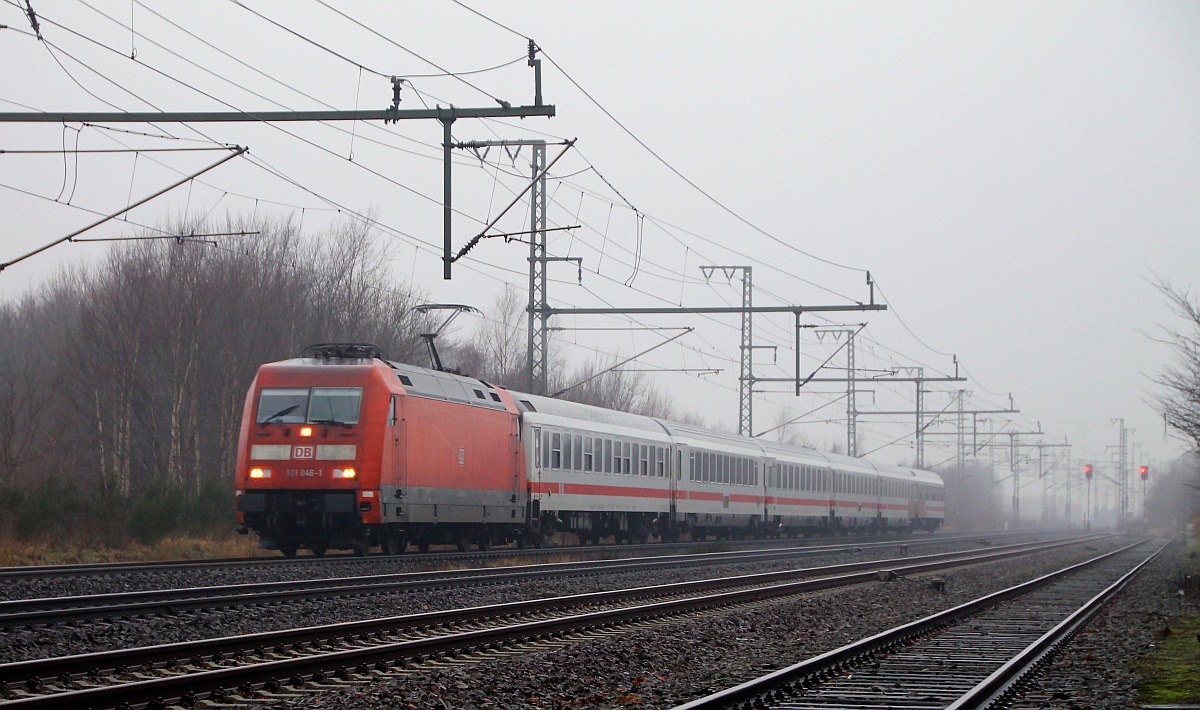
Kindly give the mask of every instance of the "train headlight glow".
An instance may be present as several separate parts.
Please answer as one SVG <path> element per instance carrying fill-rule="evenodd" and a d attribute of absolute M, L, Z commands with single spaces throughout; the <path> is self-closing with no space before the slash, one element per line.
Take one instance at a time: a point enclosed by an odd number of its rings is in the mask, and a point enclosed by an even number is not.
<path fill-rule="evenodd" d="M 301 437 L 311 437 L 313 433 L 313 428 L 308 426 L 300 427 L 299 433 Z"/>
<path fill-rule="evenodd" d="M 249 476 L 252 479 L 257 479 L 270 478 L 272 473 L 271 469 L 255 467 L 250 469 Z"/>
<path fill-rule="evenodd" d="M 353 468 L 334 468 L 332 474 L 332 478 L 352 479 L 356 477 L 356 470 Z"/>

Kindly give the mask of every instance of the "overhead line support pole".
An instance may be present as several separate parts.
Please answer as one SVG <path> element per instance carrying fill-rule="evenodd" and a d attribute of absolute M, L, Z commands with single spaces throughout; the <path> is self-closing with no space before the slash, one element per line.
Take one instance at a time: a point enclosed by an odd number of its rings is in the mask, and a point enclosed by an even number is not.
<path fill-rule="evenodd" d="M 452 169 L 451 154 L 453 145 L 452 132 L 452 126 L 455 119 L 453 115 L 438 118 L 443 125 L 444 191 L 443 209 L 444 215 L 444 231 L 443 278 L 447 280 L 451 279 L 451 271 L 453 260 L 452 255 Z"/>

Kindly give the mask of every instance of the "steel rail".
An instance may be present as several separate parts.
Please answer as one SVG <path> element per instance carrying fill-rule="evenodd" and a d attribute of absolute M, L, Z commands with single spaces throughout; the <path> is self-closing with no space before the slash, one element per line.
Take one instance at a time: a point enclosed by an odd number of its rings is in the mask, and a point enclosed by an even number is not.
<path fill-rule="evenodd" d="M 150 590 L 64 597 L 45 597 L 0 601 L 0 626 L 25 623 L 47 623 L 90 618 L 179 611 L 187 609 L 292 600 L 335 593 L 348 594 L 365 594 L 434 588 L 450 583 L 463 585 L 504 583 L 567 575 L 585 575 L 670 567 L 683 567 L 707 564 L 808 557 L 897 547 L 906 548 L 943 543 L 929 539 L 919 544 L 910 542 L 884 542 L 677 555 L 510 566 L 490 568 L 396 573 L 377 575 L 252 583 L 173 589 Z"/>
<path fill-rule="evenodd" d="M 852 668 L 860 662 L 877 657 L 891 649 L 961 621 L 1003 602 L 1016 598 L 1146 543 L 1142 540 L 1077 564 L 1071 565 L 1024 583 L 975 599 L 952 608 L 865 638 L 735 686 L 677 706 L 673 710 L 711 710 L 730 708 L 752 708 L 769 707 L 771 703 L 783 701 L 808 684 L 815 683 Z M 1161 548 L 1136 568 L 1141 568 L 1161 552 Z"/>
<path fill-rule="evenodd" d="M 803 540 L 788 540 L 772 539 L 745 541 L 697 541 L 635 545 L 568 545 L 537 548 L 495 548 L 484 551 L 417 553 L 392 556 L 384 555 L 355 556 L 351 554 L 337 554 L 318 557 L 301 556 L 296 558 L 274 557 L 227 558 L 204 560 L 178 560 L 151 562 L 120 562 L 0 567 L 0 580 L 83 575 L 174 571 L 196 569 L 257 567 L 273 565 L 284 566 L 310 566 L 342 563 L 365 565 L 405 562 L 427 562 L 431 561 L 556 555 L 565 553 L 603 554 L 711 547 L 715 545 L 741 547 L 749 545 L 794 546 L 829 539 L 807 538 Z M 888 535 L 860 537 L 856 539 L 869 544 L 878 541 L 932 542 L 982 538 L 997 538 L 1049 534 L 1045 531 L 1000 531 L 964 534 L 935 534 L 913 538 Z"/>
<path fill-rule="evenodd" d="M 1147 566 L 1164 550 L 1164 546 L 1148 557 L 1067 617 L 973 688 L 947 707 L 947 710 L 971 710 L 988 707 L 997 702 L 1016 689 L 1018 684 L 1087 625 L 1109 603 Z"/>
<path fill-rule="evenodd" d="M 60 597 L 46 597 L 0 601 L 0 626 L 32 622 L 43 623 L 99 617 L 117 617 L 125 615 L 298 599 L 335 594 L 366 594 L 435 588 L 453 584 L 461 585 L 507 583 L 553 577 L 585 575 L 752 560 L 817 556 L 848 552 L 865 546 L 832 546 L 717 553 L 511 566 L 481 569 L 477 568 L 272 582 L 268 582 Z M 878 548 L 904 545 L 900 543 L 876 543 Z"/>
<path fill-rule="evenodd" d="M 25 697 L 0 703 L 0 708 L 48 708 L 93 706 L 99 703 L 147 702 L 159 697 L 194 693 L 198 687 L 234 688 L 244 683 L 294 677 L 321 670 L 454 650 L 486 643 L 500 643 L 539 634 L 554 633 L 755 601 L 877 580 L 881 571 L 904 575 L 1001 560 L 1070 545 L 1076 542 L 1057 542 L 987 553 L 947 553 L 907 559 L 908 564 L 897 566 L 890 560 L 687 582 L 510 603 L 348 623 L 29 661 L 0 665 L 0 680 L 8 687 L 31 679 L 33 689 L 43 682 L 117 668 L 153 667 L 192 657 L 327 641 L 332 637 L 365 640 L 367 635 L 434 627 L 451 623 L 471 623 L 606 604 L 633 602 L 631 606 L 432 637 L 266 662 L 243 667 L 207 670 L 108 686 Z M 647 603 L 647 598 L 690 594 L 708 594 Z M 794 577 L 824 573 L 832 576 L 795 581 Z"/>

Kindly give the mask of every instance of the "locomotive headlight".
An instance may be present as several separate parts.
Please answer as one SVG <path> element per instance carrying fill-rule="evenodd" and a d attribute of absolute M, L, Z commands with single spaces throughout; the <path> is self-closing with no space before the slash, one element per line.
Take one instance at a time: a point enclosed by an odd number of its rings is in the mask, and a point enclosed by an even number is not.
<path fill-rule="evenodd" d="M 332 472 L 332 477 L 335 478 L 352 479 L 356 477 L 356 470 L 353 468 L 334 468 Z"/>
<path fill-rule="evenodd" d="M 313 433 L 313 428 L 308 426 L 300 427 L 299 433 L 301 437 L 311 437 Z"/>
<path fill-rule="evenodd" d="M 256 479 L 271 478 L 271 469 L 267 469 L 256 467 L 249 470 L 249 478 Z"/>

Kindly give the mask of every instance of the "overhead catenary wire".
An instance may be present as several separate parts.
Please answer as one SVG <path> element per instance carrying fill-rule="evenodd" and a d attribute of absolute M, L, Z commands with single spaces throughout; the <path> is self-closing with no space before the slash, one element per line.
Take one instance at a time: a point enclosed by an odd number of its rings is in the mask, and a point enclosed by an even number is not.
<path fill-rule="evenodd" d="M 138 65 L 144 67 L 165 78 L 235 110 L 253 116 L 254 112 L 242 110 L 238 107 L 175 77 L 145 62 L 138 62 Z M 429 196 L 382 173 L 366 166 L 362 162 L 348 161 L 346 162 L 393 185 L 425 200 L 437 204 L 441 204 L 440 199 Z M 268 126 L 294 138 L 318 150 L 346 161 L 346 158 L 333 150 L 301 136 L 274 123 L 263 122 Z M 46 19 L 45 21 L 63 29 L 110 52 L 123 56 L 120 51 L 75 31 L 59 23 Z M 455 213 L 469 220 L 479 222 L 478 218 L 454 208 Z"/>
<path fill-rule="evenodd" d="M 610 184 L 609 183 L 609 188 L 613 190 L 615 194 L 616 191 L 615 187 Z M 605 180 L 606 183 L 608 182 L 607 179 L 604 179 L 602 175 L 601 178 Z M 907 324 L 905 324 L 906 329 L 907 328 Z M 617 194 L 619 194 L 618 192 Z M 924 344 L 923 342 L 922 344 Z M 623 200 L 623 197 L 622 198 Z"/>

